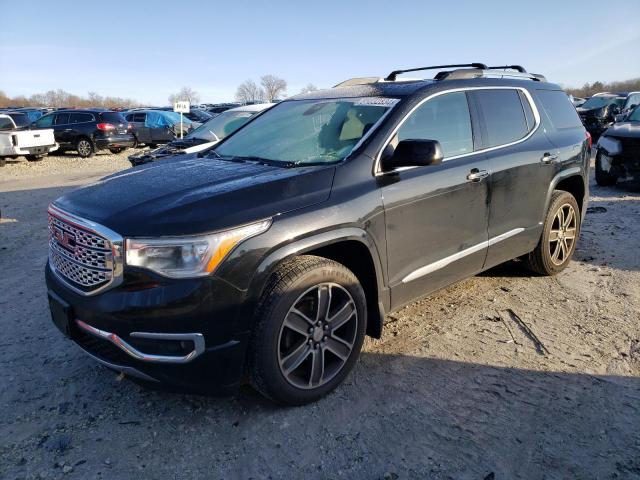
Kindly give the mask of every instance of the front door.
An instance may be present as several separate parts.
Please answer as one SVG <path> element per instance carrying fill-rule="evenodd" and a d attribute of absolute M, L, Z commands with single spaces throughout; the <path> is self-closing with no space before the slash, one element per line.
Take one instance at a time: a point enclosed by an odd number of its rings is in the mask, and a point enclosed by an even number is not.
<path fill-rule="evenodd" d="M 396 308 L 420 296 L 479 272 L 484 264 L 488 243 L 488 186 L 490 178 L 488 162 L 484 153 L 474 153 L 474 136 L 466 92 L 454 92 L 438 95 L 423 103 L 403 121 L 384 152 L 385 156 L 400 141 L 410 139 L 439 140 L 445 157 L 441 164 L 421 167 L 401 168 L 380 174 L 378 180 L 382 192 L 386 222 L 388 271 L 392 308 Z"/>

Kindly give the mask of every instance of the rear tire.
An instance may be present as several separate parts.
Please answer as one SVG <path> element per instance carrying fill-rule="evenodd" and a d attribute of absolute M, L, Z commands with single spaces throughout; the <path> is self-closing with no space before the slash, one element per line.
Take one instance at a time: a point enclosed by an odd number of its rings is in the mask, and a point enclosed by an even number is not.
<path fill-rule="evenodd" d="M 248 371 L 254 388 L 273 401 L 288 405 L 300 405 L 315 401 L 336 388 L 350 372 L 358 358 L 366 332 L 366 301 L 364 292 L 358 280 L 350 270 L 337 262 L 316 256 L 300 256 L 280 265 L 272 275 L 265 289 L 256 312 L 256 320 L 252 335 L 248 357 Z"/>
<path fill-rule="evenodd" d="M 539 274 L 549 276 L 557 274 L 567 267 L 575 250 L 576 244 L 579 237 L 581 217 L 579 207 L 575 198 L 569 192 L 557 190 L 552 195 L 549 207 L 543 226 L 543 231 L 539 242 L 535 249 L 523 258 L 526 267 Z"/>
<path fill-rule="evenodd" d="M 81 158 L 87 158 L 93 156 L 95 152 L 94 144 L 86 137 L 82 137 L 77 141 L 76 145 L 76 149 L 78 153 Z"/>
<path fill-rule="evenodd" d="M 6 164 L 6 159 L 4 157 L 0 157 L 0 167 L 4 167 Z"/>
<path fill-rule="evenodd" d="M 33 162 L 42 160 L 44 157 L 45 156 L 40 154 L 38 155 L 25 155 L 25 157 L 28 161 Z"/>
<path fill-rule="evenodd" d="M 608 171 L 604 170 L 602 164 L 602 154 L 599 149 L 596 154 L 595 163 L 595 175 L 596 183 L 600 186 L 614 186 L 617 182 L 617 176 L 612 174 Z"/>

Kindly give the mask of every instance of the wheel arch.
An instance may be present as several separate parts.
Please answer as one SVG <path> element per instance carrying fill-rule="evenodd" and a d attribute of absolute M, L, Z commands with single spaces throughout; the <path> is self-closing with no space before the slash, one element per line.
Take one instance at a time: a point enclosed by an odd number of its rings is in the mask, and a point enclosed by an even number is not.
<path fill-rule="evenodd" d="M 567 191 L 573 195 L 577 202 L 580 209 L 581 216 L 584 218 L 584 214 L 586 209 L 588 194 L 588 186 L 585 175 L 580 167 L 573 167 L 560 172 L 555 176 L 550 184 L 546 198 L 545 208 L 542 215 L 546 215 L 554 190 L 560 190 Z"/>
<path fill-rule="evenodd" d="M 250 286 L 251 295 L 254 300 L 249 304 L 256 305 L 260 298 L 271 274 L 281 262 L 300 255 L 313 255 L 333 260 L 344 265 L 354 273 L 360 282 L 365 292 L 368 313 L 366 335 L 380 339 L 385 313 L 389 305 L 388 291 L 384 285 L 382 266 L 377 246 L 365 230 L 358 228 L 344 228 L 329 232 L 325 232 L 307 237 L 281 247 L 270 253 L 260 264 Z"/>

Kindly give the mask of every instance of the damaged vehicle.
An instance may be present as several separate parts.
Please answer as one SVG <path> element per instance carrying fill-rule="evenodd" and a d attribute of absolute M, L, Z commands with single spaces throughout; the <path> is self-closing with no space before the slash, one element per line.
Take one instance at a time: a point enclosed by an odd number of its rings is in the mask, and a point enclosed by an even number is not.
<path fill-rule="evenodd" d="M 598 141 L 597 146 L 595 164 L 595 176 L 597 184 L 603 186 L 611 186 L 616 184 L 619 179 L 631 177 L 637 180 L 640 179 L 640 106 L 636 106 L 633 110 L 605 131 Z"/>
<path fill-rule="evenodd" d="M 39 160 L 50 152 L 57 150 L 59 146 L 54 137 L 54 132 L 52 129 L 42 130 L 31 130 L 29 117 L 24 113 L 16 112 L 0 113 L 0 167 L 5 166 L 7 158 L 15 159 L 22 155 L 29 161 L 35 161 Z"/>
<path fill-rule="evenodd" d="M 595 142 L 599 137 L 615 120 L 616 116 L 621 113 L 626 100 L 626 96 L 612 93 L 601 93 L 591 97 L 577 109 L 579 115 L 585 127 Z"/>
<path fill-rule="evenodd" d="M 357 362 L 366 335 L 380 338 L 387 314 L 451 284 L 515 258 L 538 275 L 557 275 L 571 263 L 589 195 L 590 138 L 562 88 L 518 66 L 496 67 L 475 63 L 396 70 L 386 76 L 286 98 L 224 139 L 203 155 L 171 159 L 120 172 L 56 199 L 49 207 L 49 257 L 45 272 L 52 320 L 59 330 L 99 363 L 143 381 L 219 393 L 234 393 L 245 380 L 267 397 L 282 404 L 299 405 L 317 400 L 340 385 Z M 431 79 L 404 79 L 402 74 L 426 69 L 439 72 Z"/>
<path fill-rule="evenodd" d="M 132 127 L 132 132 L 136 141 L 136 146 L 143 144 L 155 149 L 159 144 L 165 144 L 173 141 L 189 133 L 194 127 L 192 121 L 184 116 L 180 121 L 180 114 L 170 111 L 147 109 L 149 110 L 136 110 L 127 112 L 124 116 L 126 120 Z"/>
<path fill-rule="evenodd" d="M 188 154 L 201 152 L 211 147 L 241 127 L 257 114 L 272 106 L 272 103 L 249 105 L 227 110 L 194 129 L 182 139 L 177 139 L 158 149 L 129 156 L 129 160 L 133 167 L 179 154 Z"/>

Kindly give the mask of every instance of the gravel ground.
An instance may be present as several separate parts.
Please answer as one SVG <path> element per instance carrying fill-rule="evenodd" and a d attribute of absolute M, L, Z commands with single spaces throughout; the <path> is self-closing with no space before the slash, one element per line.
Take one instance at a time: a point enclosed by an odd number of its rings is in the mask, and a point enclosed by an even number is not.
<path fill-rule="evenodd" d="M 247 387 L 236 398 L 214 398 L 149 390 L 95 364 L 54 328 L 49 319 L 43 275 L 46 252 L 46 204 L 65 191 L 127 166 L 126 153 L 83 160 L 72 156 L 47 158 L 39 164 L 15 163 L 0 170 L 0 206 L 4 218 L 0 227 L 0 316 L 3 333 L 0 348 L 0 478 L 155 479 L 226 478 L 503 479 L 640 479 L 640 194 L 637 187 L 600 188 L 592 184 L 590 210 L 585 222 L 575 261 L 555 278 L 532 277 L 515 263 L 502 266 L 448 288 L 389 316 L 382 340 L 367 340 L 360 362 L 342 387 L 314 405 L 284 409 L 273 406 Z M 539 343 L 525 333 L 528 326 Z"/>

